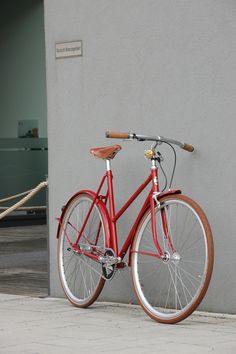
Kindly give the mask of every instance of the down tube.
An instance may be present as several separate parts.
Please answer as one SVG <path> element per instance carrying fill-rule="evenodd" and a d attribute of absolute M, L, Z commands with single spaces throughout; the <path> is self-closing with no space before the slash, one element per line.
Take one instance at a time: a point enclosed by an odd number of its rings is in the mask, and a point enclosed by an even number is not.
<path fill-rule="evenodd" d="M 146 210 L 148 206 L 150 203 L 150 199 L 152 199 L 152 191 L 151 191 L 145 201 L 142 208 L 139 213 L 135 222 L 126 240 L 123 245 L 121 250 L 119 254 L 119 258 L 120 256 L 122 260 L 123 259 L 129 247 L 132 243 L 136 230 L 141 218 Z M 129 260 L 129 265 L 130 263 L 130 258 Z"/>

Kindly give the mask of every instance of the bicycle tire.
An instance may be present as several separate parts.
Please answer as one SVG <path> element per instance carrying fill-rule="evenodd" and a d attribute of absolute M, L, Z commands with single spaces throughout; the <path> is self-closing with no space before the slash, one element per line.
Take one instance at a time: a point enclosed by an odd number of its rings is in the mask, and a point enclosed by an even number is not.
<path fill-rule="evenodd" d="M 179 322 L 189 316 L 198 306 L 202 300 L 207 290 L 211 277 L 213 268 L 214 252 L 212 235 L 209 223 L 203 211 L 198 204 L 191 199 L 183 195 L 176 195 L 174 196 L 165 196 L 160 199 L 160 207 L 156 207 L 155 211 L 157 234 L 161 235 L 162 240 L 158 239 L 161 246 L 165 251 L 165 259 L 156 257 L 149 255 L 158 253 L 154 244 L 151 225 L 151 213 L 150 208 L 144 215 L 140 223 L 135 236 L 131 253 L 131 269 L 133 286 L 139 302 L 146 313 L 153 319 L 159 322 L 170 324 Z M 169 232 L 171 240 L 176 252 L 173 254 L 162 231 L 162 219 L 158 220 L 161 210 L 165 210 Z"/>
<path fill-rule="evenodd" d="M 102 268 L 100 263 L 93 260 L 87 256 L 81 253 L 75 252 L 68 240 L 74 243 L 77 238 L 79 229 L 83 224 L 89 209 L 93 201 L 93 197 L 88 193 L 78 193 L 69 200 L 62 215 L 62 220 L 60 220 L 58 247 L 58 266 L 60 279 L 63 290 L 67 298 L 74 306 L 83 308 L 89 306 L 96 300 L 103 288 L 105 281 L 102 275 Z M 90 249 L 91 245 L 95 246 L 91 252 L 98 255 L 103 254 L 105 250 L 106 241 L 104 216 L 101 212 L 99 205 L 95 203 L 79 242 L 78 247 L 86 251 Z"/>

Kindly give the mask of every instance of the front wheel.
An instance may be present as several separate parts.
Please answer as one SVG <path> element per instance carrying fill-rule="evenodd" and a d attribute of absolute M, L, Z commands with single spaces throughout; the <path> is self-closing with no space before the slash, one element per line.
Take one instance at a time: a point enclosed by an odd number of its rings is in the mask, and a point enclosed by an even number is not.
<path fill-rule="evenodd" d="M 155 241 L 153 237 L 152 228 L 151 213 L 150 208 L 142 218 L 133 243 L 131 259 L 132 277 L 134 288 L 139 301 L 145 312 L 153 319 L 162 323 L 175 323 L 184 319 L 192 313 L 200 303 L 206 293 L 211 277 L 213 266 L 213 243 L 211 229 L 203 210 L 194 201 L 187 197 L 181 195 L 163 197 L 160 201 L 160 206 L 155 208 L 156 227 L 158 242 L 163 252 L 162 258 L 158 253 Z"/>

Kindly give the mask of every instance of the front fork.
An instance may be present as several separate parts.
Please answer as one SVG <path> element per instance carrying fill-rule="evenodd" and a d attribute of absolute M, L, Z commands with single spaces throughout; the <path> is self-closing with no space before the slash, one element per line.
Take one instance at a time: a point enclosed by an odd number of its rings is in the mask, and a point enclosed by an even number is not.
<path fill-rule="evenodd" d="M 151 219 L 152 231 L 153 241 L 158 251 L 160 257 L 164 259 L 166 257 L 165 250 L 162 249 L 158 240 L 158 238 L 159 240 L 161 235 L 158 235 L 157 231 L 156 222 L 156 208 L 160 209 L 161 216 L 160 221 L 161 232 L 166 240 L 169 247 L 173 253 L 175 253 L 175 249 L 172 243 L 170 231 L 170 225 L 168 225 L 168 220 L 167 211 L 165 207 L 162 207 L 161 203 L 158 197 L 161 194 L 159 190 L 158 176 L 157 159 L 153 157 L 152 162 L 151 172 L 152 176 L 152 197 L 150 202 L 151 206 Z"/>

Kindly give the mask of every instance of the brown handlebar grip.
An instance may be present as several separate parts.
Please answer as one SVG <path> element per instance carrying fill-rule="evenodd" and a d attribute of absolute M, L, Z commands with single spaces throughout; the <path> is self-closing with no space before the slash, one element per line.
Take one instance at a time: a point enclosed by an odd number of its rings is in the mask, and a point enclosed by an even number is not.
<path fill-rule="evenodd" d="M 189 152 L 193 152 L 194 151 L 194 147 L 190 144 L 187 144 L 185 142 L 182 148 L 187 151 Z"/>
<path fill-rule="evenodd" d="M 107 131 L 106 134 L 106 138 L 110 138 L 123 139 L 129 139 L 129 133 L 119 132 L 113 132 Z"/>

